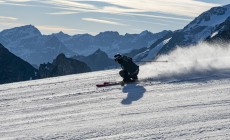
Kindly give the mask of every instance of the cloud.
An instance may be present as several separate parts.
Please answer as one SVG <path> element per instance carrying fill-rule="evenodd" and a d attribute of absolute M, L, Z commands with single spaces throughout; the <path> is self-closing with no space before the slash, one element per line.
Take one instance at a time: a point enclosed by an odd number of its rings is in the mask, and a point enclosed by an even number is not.
<path fill-rule="evenodd" d="M 202 1 L 188 0 L 133 0 L 83 0 L 48 0 L 46 1 L 39 1 L 42 3 L 50 5 L 55 6 L 60 9 L 63 10 L 63 9 L 74 12 L 75 11 L 79 12 L 102 13 L 118 15 L 133 16 L 149 17 L 161 19 L 168 19 L 182 21 L 190 21 L 195 17 L 214 6 L 219 6 L 219 4 L 200 2 Z M 101 6 L 98 4 L 103 2 L 105 6 Z M 147 13 L 159 13 L 157 14 L 145 14 Z M 72 14 L 71 12 L 68 13 Z M 167 15 L 169 16 L 164 16 Z"/>
<path fill-rule="evenodd" d="M 0 20 L 19 20 L 17 18 L 13 17 L 0 16 Z"/>
<path fill-rule="evenodd" d="M 0 0 L 0 5 L 4 5 L 2 4 L 7 5 L 21 6 L 32 6 L 30 5 L 26 2 L 30 2 L 33 0 Z"/>
<path fill-rule="evenodd" d="M 87 32 L 84 30 L 72 28 L 67 28 L 62 26 L 58 26 L 44 25 L 39 25 L 35 27 L 39 28 L 38 29 L 45 33 L 46 33 L 50 34 L 48 33 L 58 32 L 62 31 L 69 34 L 73 34 Z"/>
<path fill-rule="evenodd" d="M 17 21 L 13 20 L 4 20 L 6 19 L 2 20 L 0 18 L 0 29 L 6 29 L 20 26 L 25 25 Z"/>
<path fill-rule="evenodd" d="M 156 18 L 163 19 L 182 20 L 191 21 L 191 18 L 195 17 L 214 6 L 219 6 L 219 4 L 209 3 L 193 0 L 136 0 L 81 0 L 42 0 L 38 1 L 30 0 L 0 0 L 3 2 L 8 2 L 8 4 L 15 4 L 25 6 L 30 2 L 30 4 L 41 6 L 39 3 L 51 8 L 57 8 L 63 11 L 48 14 L 55 15 L 70 14 L 74 14 L 74 12 L 82 12 L 101 13 L 114 14 L 118 15 L 135 16 L 151 17 Z M 145 14 L 147 13 L 159 13 L 157 14 Z M 63 12 L 64 9 L 70 12 Z M 102 6 L 98 3 L 103 3 L 103 6 Z M 165 16 L 165 14 L 169 15 L 171 16 Z M 177 17 L 181 15 L 183 17 Z"/>
<path fill-rule="evenodd" d="M 46 14 L 53 15 L 63 15 L 76 14 L 80 12 L 68 11 L 62 11 L 60 12 L 48 13 Z"/>
<path fill-rule="evenodd" d="M 82 18 L 82 20 L 87 21 L 99 23 L 107 24 L 118 25 L 125 26 L 125 24 L 122 24 L 120 23 L 107 20 L 98 19 L 92 18 Z"/>
<path fill-rule="evenodd" d="M 149 21 L 140 20 L 136 20 L 122 19 L 113 18 L 105 17 L 101 17 L 104 19 L 114 20 L 121 21 L 123 20 L 128 21 L 141 23 L 152 24 L 160 25 L 165 26 L 169 26 L 169 24 L 166 24 L 157 22 Z"/>
<path fill-rule="evenodd" d="M 70 8 L 74 8 L 89 9 L 95 9 L 97 8 L 93 5 L 89 4 L 83 4 L 76 1 L 68 0 L 49 0 L 47 1 L 41 1 L 41 3 L 43 3 L 53 5 L 64 8 L 64 7 L 68 8 L 66 7 Z"/>
<path fill-rule="evenodd" d="M 33 0 L 3 0 L 6 2 L 18 2 L 16 3 L 25 2 L 29 2 Z"/>
<path fill-rule="evenodd" d="M 2 22 L 1 20 L 0 25 L 5 27 L 5 29 L 19 26 L 23 26 L 25 24 L 20 23 L 10 22 Z M 3 27 L 3 29 L 4 29 L 4 28 Z"/>
<path fill-rule="evenodd" d="M 87 1 L 91 1 L 104 2 L 109 4 L 114 5 L 120 6 L 127 7 L 126 9 L 124 8 L 118 8 L 114 9 L 114 8 L 109 6 L 104 8 L 104 10 L 113 13 L 122 13 L 127 10 L 130 12 L 154 12 L 165 13 L 170 14 L 183 16 L 196 17 L 196 16 L 212 7 L 216 6 L 220 6 L 217 4 L 208 3 L 192 0 L 145 0 L 98 0 L 85 0 Z"/>
<path fill-rule="evenodd" d="M 14 17 L 2 16 L 0 16 L 0 29 L 3 29 L 10 28 L 23 25 L 23 23 L 22 25 L 19 21 L 18 23 L 18 19 Z"/>
<path fill-rule="evenodd" d="M 173 23 L 175 25 L 183 23 L 186 24 L 192 20 L 195 17 L 214 6 L 220 6 L 217 4 L 209 3 L 193 0 L 130 0 L 38 0 L 0 0 L 0 5 L 7 4 L 7 5 L 26 6 L 31 6 L 42 9 L 41 12 L 45 11 L 46 17 L 51 19 L 52 16 L 63 15 L 74 14 L 79 14 L 75 20 L 80 19 L 83 21 L 93 22 L 97 23 L 114 25 L 125 26 L 129 25 L 134 26 L 135 23 L 140 22 L 148 24 L 153 24 L 163 26 L 168 26 Z M 56 28 L 52 26 L 52 28 L 45 26 L 40 26 L 45 32 L 58 31 L 62 30 L 72 34 L 80 30 L 69 28 Z M 101 18 L 101 16 L 105 16 L 118 17 L 124 19 L 121 21 Z M 93 18 L 87 18 L 91 16 Z M 17 20 L 12 18 L 11 20 Z M 81 29 L 80 32 L 84 32 Z M 0 18 L 1 22 L 3 19 Z M 9 12 L 13 12 L 13 10 Z M 85 13 L 81 14 L 78 13 Z"/>
<path fill-rule="evenodd" d="M 186 21 L 190 21 L 193 19 L 189 18 L 184 18 L 169 16 L 160 16 L 156 15 L 146 14 L 132 13 L 122 13 L 122 15 L 126 15 L 137 16 L 146 17 L 155 18 L 162 19 L 173 20 Z"/>

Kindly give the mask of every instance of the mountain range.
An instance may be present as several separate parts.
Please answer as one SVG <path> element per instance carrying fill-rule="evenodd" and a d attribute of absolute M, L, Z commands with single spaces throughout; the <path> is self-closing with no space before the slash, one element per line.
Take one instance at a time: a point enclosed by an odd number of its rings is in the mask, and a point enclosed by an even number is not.
<path fill-rule="evenodd" d="M 114 55 L 114 53 L 126 53 L 131 51 L 134 49 L 139 49 L 151 45 L 154 41 L 168 33 L 170 31 L 163 31 L 159 33 L 154 34 L 148 31 L 144 31 L 139 34 L 129 34 L 121 35 L 117 32 L 108 31 L 99 33 L 99 34 L 94 36 L 87 34 L 80 34 L 71 36 L 60 32 L 55 34 L 47 35 L 42 35 L 38 29 L 32 25 L 24 25 L 26 26 L 16 27 L 11 29 L 7 29 L 0 32 L 0 42 L 8 49 L 13 53 L 31 64 L 35 64 L 38 65 L 42 63 L 52 62 L 55 57 L 61 53 L 63 53 L 68 57 L 76 55 L 87 56 L 93 53 L 97 50 L 100 49 L 109 55 L 110 57 Z"/>

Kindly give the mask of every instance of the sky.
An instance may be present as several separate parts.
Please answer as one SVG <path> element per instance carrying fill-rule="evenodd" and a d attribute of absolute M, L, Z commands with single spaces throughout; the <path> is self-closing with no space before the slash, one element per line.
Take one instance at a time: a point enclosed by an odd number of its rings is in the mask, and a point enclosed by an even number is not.
<path fill-rule="evenodd" d="M 212 7 L 225 5 L 230 3 L 229 0 L 0 0 L 0 31 L 11 28 L 26 25 L 33 25 L 39 29 L 41 33 L 46 35 L 54 33 L 63 32 L 70 35 L 88 33 L 94 35 L 106 31 L 117 31 L 121 34 L 130 33 L 139 33 L 145 30 L 155 33 L 165 30 L 171 30 L 173 31 L 182 28 L 203 12 L 208 10 Z"/>

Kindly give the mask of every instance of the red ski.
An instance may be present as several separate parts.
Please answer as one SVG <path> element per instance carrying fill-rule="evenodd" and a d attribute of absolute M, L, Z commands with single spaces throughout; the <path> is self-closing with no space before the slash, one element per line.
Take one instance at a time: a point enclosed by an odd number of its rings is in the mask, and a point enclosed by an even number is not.
<path fill-rule="evenodd" d="M 117 85 L 121 85 L 121 82 L 105 82 L 101 84 L 98 84 L 95 86 L 100 87 L 112 86 Z"/>
<path fill-rule="evenodd" d="M 134 81 L 130 81 L 125 83 L 123 81 L 117 82 L 105 82 L 101 84 L 98 84 L 95 86 L 99 87 L 103 87 L 110 86 L 119 85 L 124 86 L 126 84 L 131 83 L 138 82 L 138 80 L 132 80 Z"/>

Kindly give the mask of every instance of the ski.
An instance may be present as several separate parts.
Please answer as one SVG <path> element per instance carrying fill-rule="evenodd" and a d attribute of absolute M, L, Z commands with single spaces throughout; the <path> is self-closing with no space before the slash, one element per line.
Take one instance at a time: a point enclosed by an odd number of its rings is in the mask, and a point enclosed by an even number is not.
<path fill-rule="evenodd" d="M 105 82 L 101 84 L 96 84 L 97 87 L 101 87 L 112 86 L 119 85 L 124 86 L 126 84 L 137 82 L 139 81 L 137 80 L 133 81 L 132 81 L 124 83 L 123 81 L 117 82 Z"/>
<path fill-rule="evenodd" d="M 100 87 L 112 86 L 117 85 L 121 85 L 122 82 L 105 82 L 101 84 L 98 84 L 95 86 Z"/>

